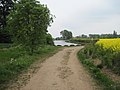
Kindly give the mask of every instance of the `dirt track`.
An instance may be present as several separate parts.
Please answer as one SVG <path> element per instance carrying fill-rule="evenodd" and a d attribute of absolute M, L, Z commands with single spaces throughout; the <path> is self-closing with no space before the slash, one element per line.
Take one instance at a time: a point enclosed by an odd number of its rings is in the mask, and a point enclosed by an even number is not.
<path fill-rule="evenodd" d="M 53 56 L 49 58 L 44 62 L 43 61 L 42 66 L 39 70 L 30 80 L 27 85 L 20 89 L 21 90 L 95 90 L 94 84 L 91 78 L 87 72 L 85 70 L 78 60 L 76 56 L 77 52 L 83 47 L 70 47 L 68 48 L 63 49 L 65 50 L 60 51 Z"/>

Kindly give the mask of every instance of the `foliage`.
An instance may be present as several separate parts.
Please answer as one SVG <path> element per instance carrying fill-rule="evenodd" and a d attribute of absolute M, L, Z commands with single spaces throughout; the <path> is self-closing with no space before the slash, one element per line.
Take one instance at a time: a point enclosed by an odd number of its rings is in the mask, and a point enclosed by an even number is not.
<path fill-rule="evenodd" d="M 81 50 L 80 50 L 78 54 L 78 57 L 83 64 L 84 65 L 86 66 L 91 73 L 93 77 L 97 80 L 100 85 L 101 85 L 102 89 L 107 90 L 114 90 L 115 83 L 106 75 L 102 73 L 98 67 L 94 65 L 91 58 L 89 58 L 86 54 L 86 50 L 85 52 L 86 48 L 85 48 Z M 120 89 L 117 89 L 117 86 L 115 90 L 118 90 Z"/>
<path fill-rule="evenodd" d="M 0 31 L 2 28 L 3 30 L 6 25 L 6 18 L 9 14 L 9 12 L 13 7 L 13 1 L 11 0 L 0 0 L 0 13 L 1 11 L 0 16 Z"/>
<path fill-rule="evenodd" d="M 18 75 L 23 71 L 28 69 L 32 63 L 33 63 L 37 60 L 40 60 L 42 63 L 43 58 L 47 57 L 52 54 L 55 53 L 58 48 L 59 47 L 50 46 L 46 46 L 39 48 L 39 52 L 36 54 L 32 55 L 32 56 L 28 54 L 29 53 L 25 51 L 21 46 L 16 46 L 18 47 L 13 47 L 6 49 L 0 50 L 0 90 L 5 90 L 5 87 L 7 87 L 7 83 L 8 84 L 10 80 L 17 78 Z"/>
<path fill-rule="evenodd" d="M 13 1 L 14 0 L 0 0 L 0 43 L 7 43 L 11 42 L 11 37 L 8 31 L 6 30 L 5 29 L 7 23 L 6 22 L 6 18 L 9 14 L 10 10 L 13 9 L 14 4 Z"/>
<path fill-rule="evenodd" d="M 72 38 L 71 37 L 70 42 L 75 43 L 84 44 L 91 43 L 95 43 L 99 40 L 96 38 L 95 39 L 89 38 Z"/>
<path fill-rule="evenodd" d="M 116 38 L 120 37 L 120 33 L 119 36 L 115 30 L 114 30 L 112 34 L 89 34 L 89 37 L 92 38 Z"/>
<path fill-rule="evenodd" d="M 64 30 L 59 33 L 63 36 L 62 37 L 64 40 L 72 38 L 72 32 L 65 30 Z"/>
<path fill-rule="evenodd" d="M 97 59 L 101 60 L 102 63 L 101 64 L 102 67 L 106 67 L 112 70 L 113 70 L 113 72 L 117 73 L 115 74 L 120 74 L 120 51 L 114 51 L 111 49 L 110 48 L 106 49 L 102 46 L 100 44 L 100 46 L 96 44 L 90 44 L 89 46 L 88 44 L 84 50 L 84 54 L 85 53 L 87 58 L 93 58 L 91 59 L 99 58 Z"/>
<path fill-rule="evenodd" d="M 46 41 L 48 45 L 54 45 L 54 44 L 51 34 L 47 34 L 46 37 Z"/>
<path fill-rule="evenodd" d="M 0 30 L 0 43 L 12 43 L 11 37 L 10 33 L 6 30 Z"/>
<path fill-rule="evenodd" d="M 120 44 L 119 46 L 120 40 L 119 38 L 115 39 L 99 39 L 101 40 L 96 43 L 96 45 L 98 45 L 98 48 L 96 49 L 96 53 L 99 55 L 98 58 L 101 58 L 102 62 L 103 65 L 108 67 L 109 68 L 110 68 L 116 73 L 120 75 L 120 46 L 119 48 Z"/>
<path fill-rule="evenodd" d="M 54 40 L 63 40 L 63 38 L 61 37 L 58 37 L 54 38 Z"/>
<path fill-rule="evenodd" d="M 113 37 L 116 38 L 117 37 L 117 33 L 114 29 L 113 33 Z"/>
<path fill-rule="evenodd" d="M 15 43 L 20 44 L 26 48 L 30 53 L 32 53 L 37 49 L 40 44 L 45 44 L 46 40 L 45 35 L 46 37 L 47 31 L 48 25 L 49 27 L 52 21 L 53 21 L 52 16 L 50 13 L 50 11 L 47 7 L 47 6 L 40 4 L 38 1 L 34 0 L 19 0 L 19 1 L 15 3 L 14 7 L 14 11 L 13 9 L 8 17 L 8 22 L 7 20 L 8 26 L 8 28 L 10 32 L 13 36 L 13 39 Z"/>

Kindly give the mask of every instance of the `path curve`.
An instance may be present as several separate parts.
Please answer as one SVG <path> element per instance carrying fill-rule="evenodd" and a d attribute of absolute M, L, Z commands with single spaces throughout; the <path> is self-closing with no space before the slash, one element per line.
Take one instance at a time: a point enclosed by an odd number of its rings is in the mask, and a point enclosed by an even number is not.
<path fill-rule="evenodd" d="M 66 48 L 61 51 L 60 51 L 53 56 L 49 58 L 44 62 L 43 61 L 42 66 L 39 70 L 30 80 L 27 85 L 20 89 L 21 90 L 95 90 L 94 87 L 95 86 L 90 76 L 85 70 L 77 58 L 77 52 L 83 47 L 70 47 Z"/>

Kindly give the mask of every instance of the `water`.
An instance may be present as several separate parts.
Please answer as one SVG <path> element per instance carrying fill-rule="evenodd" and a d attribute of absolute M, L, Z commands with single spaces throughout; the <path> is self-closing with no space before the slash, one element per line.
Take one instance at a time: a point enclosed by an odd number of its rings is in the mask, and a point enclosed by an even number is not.
<path fill-rule="evenodd" d="M 68 45 L 66 46 L 75 45 L 76 47 L 77 44 L 65 42 L 64 40 L 54 40 L 54 43 L 56 46 L 59 45 L 63 46 Z"/>

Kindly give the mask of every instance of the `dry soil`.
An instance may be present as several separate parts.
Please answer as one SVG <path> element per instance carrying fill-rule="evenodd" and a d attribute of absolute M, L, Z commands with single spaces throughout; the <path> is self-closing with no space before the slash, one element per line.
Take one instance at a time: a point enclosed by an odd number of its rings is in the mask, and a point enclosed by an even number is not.
<path fill-rule="evenodd" d="M 23 87 L 19 90 L 95 90 L 96 87 L 92 79 L 88 73 L 84 68 L 80 62 L 79 61 L 77 57 L 77 52 L 83 47 L 68 47 L 60 51 L 51 57 L 46 60 L 42 63 L 42 67 L 38 70 L 38 72 L 31 77 L 30 80 L 27 85 Z"/>

